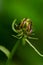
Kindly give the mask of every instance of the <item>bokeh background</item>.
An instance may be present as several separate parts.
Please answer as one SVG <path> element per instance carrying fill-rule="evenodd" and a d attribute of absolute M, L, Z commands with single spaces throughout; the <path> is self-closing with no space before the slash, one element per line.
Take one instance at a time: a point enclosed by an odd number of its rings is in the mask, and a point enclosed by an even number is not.
<path fill-rule="evenodd" d="M 0 45 L 3 45 L 4 46 L 11 51 L 11 49 L 12 49 L 14 44 L 16 44 L 16 40 L 18 40 L 14 38 L 10 35 L 15 34 L 13 31 L 11 26 L 14 19 L 17 18 L 18 19 L 18 23 L 22 18 L 26 17 L 24 18 L 30 18 L 32 20 L 33 26 L 35 33 L 34 31 L 35 35 L 34 37 L 40 38 L 37 40 L 30 40 L 30 41 L 40 52 L 41 53 L 43 54 L 43 0 L 0 0 Z M 14 65 L 43 65 L 43 57 L 40 57 L 27 43 L 24 47 L 20 42 L 20 44 L 16 52 L 15 53 L 14 58 L 13 56 L 13 60 L 11 64 Z M 5 65 L 5 60 L 6 62 L 7 58 L 4 53 L 0 51 L 0 65 Z"/>

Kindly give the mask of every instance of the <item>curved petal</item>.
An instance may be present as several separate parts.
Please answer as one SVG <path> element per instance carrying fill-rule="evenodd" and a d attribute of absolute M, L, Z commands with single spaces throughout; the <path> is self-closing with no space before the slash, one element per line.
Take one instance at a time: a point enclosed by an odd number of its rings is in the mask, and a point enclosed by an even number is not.
<path fill-rule="evenodd" d="M 21 30 L 16 30 L 14 26 L 15 26 L 16 19 L 15 19 L 12 24 L 12 30 L 17 33 L 23 31 L 20 29 Z"/>
<path fill-rule="evenodd" d="M 15 19 L 12 24 L 12 30 L 17 33 L 19 32 L 14 28 L 16 27 L 14 27 L 16 20 L 17 19 Z"/>
<path fill-rule="evenodd" d="M 26 39 L 24 40 L 36 51 L 39 56 L 43 57 L 43 54 L 40 53 L 30 42 Z"/>

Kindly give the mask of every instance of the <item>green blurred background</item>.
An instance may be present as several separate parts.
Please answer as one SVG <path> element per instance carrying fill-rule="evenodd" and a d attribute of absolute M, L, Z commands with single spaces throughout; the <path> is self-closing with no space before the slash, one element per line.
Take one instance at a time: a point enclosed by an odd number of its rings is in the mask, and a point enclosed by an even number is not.
<path fill-rule="evenodd" d="M 43 0 L 0 0 L 0 45 L 2 45 L 9 49 L 11 52 L 11 48 L 12 49 L 14 44 L 15 44 L 17 39 L 14 38 L 10 35 L 15 34 L 12 30 L 12 29 L 11 25 L 14 19 L 17 18 L 20 22 L 21 19 L 25 17 L 25 18 L 29 18 L 32 19 L 33 23 L 32 21 L 33 25 L 33 27 L 35 32 L 35 36 L 33 37 L 37 37 L 40 38 L 36 41 L 34 40 L 30 40 L 30 41 L 40 52 L 41 53 L 43 54 Z M 13 58 L 13 60 L 11 64 L 14 65 L 43 65 L 43 58 L 38 55 L 27 43 L 24 47 L 20 42 L 20 44 Z M 0 51 L 0 65 L 4 65 L 4 64 L 7 59 L 8 58 L 4 55 L 5 54 Z"/>

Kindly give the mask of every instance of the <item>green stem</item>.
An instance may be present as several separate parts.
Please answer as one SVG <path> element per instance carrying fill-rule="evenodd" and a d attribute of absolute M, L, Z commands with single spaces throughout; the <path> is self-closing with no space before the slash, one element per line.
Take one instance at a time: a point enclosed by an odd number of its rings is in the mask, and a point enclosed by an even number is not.
<path fill-rule="evenodd" d="M 14 46 L 11 52 L 8 60 L 7 61 L 5 65 L 10 65 L 11 60 L 17 49 L 19 45 L 19 39 Z"/>
<path fill-rule="evenodd" d="M 22 40 L 22 44 L 25 45 L 25 37 L 23 37 Z"/>
<path fill-rule="evenodd" d="M 19 39 L 14 46 L 11 52 L 11 59 L 12 57 L 15 53 L 18 47 L 20 42 L 19 43 Z"/>

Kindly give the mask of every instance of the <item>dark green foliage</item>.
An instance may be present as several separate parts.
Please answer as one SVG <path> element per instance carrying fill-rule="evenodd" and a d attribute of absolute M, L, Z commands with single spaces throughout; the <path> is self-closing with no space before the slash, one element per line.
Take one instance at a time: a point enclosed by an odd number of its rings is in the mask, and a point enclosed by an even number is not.
<path fill-rule="evenodd" d="M 14 45 L 15 44 L 16 44 L 17 39 L 14 38 L 10 35 L 15 34 L 12 30 L 12 29 L 11 25 L 14 19 L 16 19 L 20 20 L 25 17 L 25 18 L 29 18 L 32 19 L 33 23 L 32 21 L 33 24 L 33 27 L 35 31 L 35 37 L 38 37 L 40 39 L 37 41 L 30 40 L 35 47 L 43 54 L 43 0 L 2 0 L 2 6 L 0 4 L 0 7 L 3 7 L 1 8 L 3 9 L 0 8 L 0 46 L 1 45 L 5 46 L 9 51 L 11 51 Z M 19 65 L 20 62 L 20 64 L 21 65 L 43 65 L 43 58 L 38 55 L 27 43 L 26 46 L 23 46 L 20 44 L 15 54 L 16 57 L 17 55 L 17 58 L 13 57 L 17 60 L 14 62 L 12 62 L 12 65 L 15 65 L 13 64 L 18 65 Z M 5 63 L 7 59 L 5 55 L 0 51 L 0 54 L 3 54 L 1 55 L 0 56 L 0 61 L 2 59 L 3 56 L 3 61 L 5 58 Z M 5 64 L 2 60 L 2 63 L 0 62 L 0 65 L 5 65 Z M 18 62 L 18 63 L 15 62 L 19 61 Z M 21 62 L 20 61 L 21 58 Z M 21 63 L 22 62 L 22 64 Z"/>

